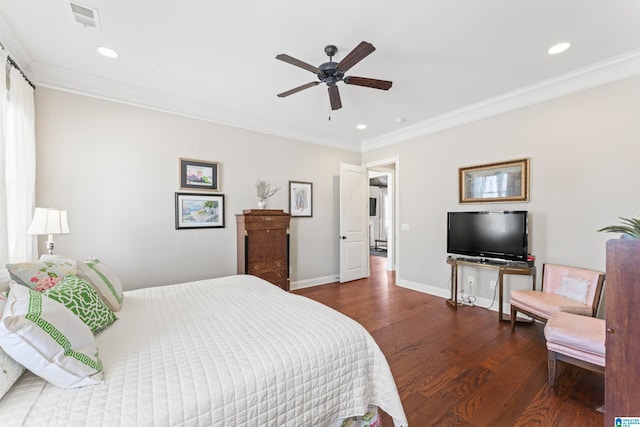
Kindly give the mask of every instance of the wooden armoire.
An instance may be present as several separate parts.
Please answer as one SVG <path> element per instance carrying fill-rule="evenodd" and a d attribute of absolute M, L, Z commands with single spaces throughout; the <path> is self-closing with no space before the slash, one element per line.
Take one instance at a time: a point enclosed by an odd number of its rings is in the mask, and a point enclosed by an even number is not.
<path fill-rule="evenodd" d="M 640 395 L 638 388 L 640 381 L 640 240 L 617 239 L 607 241 L 606 277 L 605 290 L 606 295 L 605 388 L 605 426 L 614 426 L 614 417 L 640 417 Z"/>
<path fill-rule="evenodd" d="M 285 290 L 289 291 L 289 231 L 290 215 L 281 210 L 244 210 L 242 214 L 236 214 L 237 226 L 237 274 L 251 274 L 264 279 Z"/>

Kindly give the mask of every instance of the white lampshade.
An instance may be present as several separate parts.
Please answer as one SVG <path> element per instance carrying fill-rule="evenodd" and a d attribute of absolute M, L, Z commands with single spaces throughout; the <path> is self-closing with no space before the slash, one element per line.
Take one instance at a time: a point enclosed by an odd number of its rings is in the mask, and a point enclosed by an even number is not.
<path fill-rule="evenodd" d="M 50 208 L 36 208 L 32 222 L 27 232 L 29 234 L 47 235 L 52 234 L 69 234 L 70 231 L 67 220 L 67 210 L 62 210 Z"/>

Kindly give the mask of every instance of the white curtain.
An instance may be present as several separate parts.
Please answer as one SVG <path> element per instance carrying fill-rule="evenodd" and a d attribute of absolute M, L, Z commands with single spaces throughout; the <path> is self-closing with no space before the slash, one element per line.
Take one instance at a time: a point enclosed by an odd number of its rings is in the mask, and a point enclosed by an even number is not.
<path fill-rule="evenodd" d="M 6 54 L 2 52 L 0 67 L 4 69 L 0 74 L 0 129 L 2 134 L 0 138 L 0 160 L 5 172 L 0 180 L 0 266 L 8 262 L 30 261 L 37 258 L 37 239 L 33 236 L 27 235 L 26 231 L 30 223 L 35 207 L 35 171 L 36 165 L 35 142 L 35 121 L 34 90 L 15 67 L 6 68 Z M 8 72 L 9 82 L 8 87 L 5 72 Z"/>
<path fill-rule="evenodd" d="M 0 50 L 0 165 L 1 169 L 0 173 L 0 269 L 9 261 L 8 232 L 7 209 L 6 173 L 1 173 L 5 171 L 7 162 L 5 152 L 5 141 L 6 137 L 5 127 L 8 98 L 7 77 L 6 71 L 7 55 L 4 50 Z"/>

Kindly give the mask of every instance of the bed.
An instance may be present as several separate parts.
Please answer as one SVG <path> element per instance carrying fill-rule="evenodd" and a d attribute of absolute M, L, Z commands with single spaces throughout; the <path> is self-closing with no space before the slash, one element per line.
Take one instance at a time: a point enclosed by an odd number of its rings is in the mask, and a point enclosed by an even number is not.
<path fill-rule="evenodd" d="M 26 370 L 0 401 L 0 415 L 3 426 L 177 426 L 335 426 L 380 425 L 377 407 L 390 415 L 396 427 L 408 425 L 391 371 L 383 354 L 369 333 L 357 322 L 315 301 L 288 293 L 254 276 L 234 276 L 123 292 L 122 309 L 116 313 L 118 320 L 94 336 L 103 366 L 104 380 L 98 384 L 79 388 L 61 389 Z"/>

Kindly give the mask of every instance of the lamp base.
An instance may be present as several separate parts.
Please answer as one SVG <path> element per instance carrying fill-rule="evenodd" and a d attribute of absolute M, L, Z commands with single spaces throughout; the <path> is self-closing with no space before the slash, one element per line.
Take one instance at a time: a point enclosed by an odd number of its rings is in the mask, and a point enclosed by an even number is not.
<path fill-rule="evenodd" d="M 53 235 L 51 234 L 48 235 L 48 240 L 45 242 L 48 252 L 49 255 L 52 255 L 54 246 Z"/>

